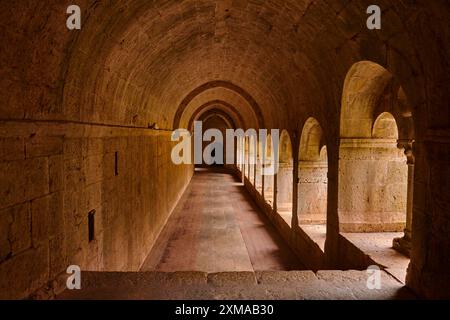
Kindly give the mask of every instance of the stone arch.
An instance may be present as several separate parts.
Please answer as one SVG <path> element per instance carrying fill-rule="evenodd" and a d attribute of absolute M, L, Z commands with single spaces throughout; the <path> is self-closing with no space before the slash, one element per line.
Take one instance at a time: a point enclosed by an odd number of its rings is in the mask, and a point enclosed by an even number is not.
<path fill-rule="evenodd" d="M 218 117 L 222 119 L 226 124 L 228 128 L 236 128 L 235 122 L 234 119 L 224 112 L 222 110 L 212 109 L 207 112 L 202 114 L 196 119 L 194 120 L 201 121 L 207 121 L 212 117 Z M 193 121 L 192 120 L 190 128 L 188 129 L 192 130 L 193 128 Z"/>
<path fill-rule="evenodd" d="M 242 128 L 245 122 L 242 116 L 235 107 L 231 104 L 227 102 L 217 99 L 218 100 L 213 100 L 206 103 L 197 108 L 195 112 L 192 115 L 187 125 L 187 129 L 192 129 L 194 121 L 201 118 L 203 114 L 208 113 L 214 112 L 223 114 L 233 122 L 233 128 Z M 180 124 L 182 127 L 183 125 L 181 122 Z"/>
<path fill-rule="evenodd" d="M 326 230 L 327 210 L 328 158 L 324 132 L 319 122 L 314 117 L 308 118 L 303 127 L 300 139 L 298 173 L 299 171 L 298 196 L 298 220 L 300 225 L 313 225 L 317 225 L 317 230 L 320 229 L 320 233 L 325 234 Z"/>
<path fill-rule="evenodd" d="M 392 74 L 379 64 L 369 61 L 361 61 L 353 65 L 350 69 L 345 79 L 342 99 L 340 125 L 340 138 L 350 137 L 355 138 L 369 138 L 372 136 L 373 116 L 374 111 L 379 104 L 383 93 L 393 78 Z"/>
<path fill-rule="evenodd" d="M 220 155 L 216 152 L 221 152 L 222 156 L 222 159 L 218 158 L 219 161 L 213 163 L 216 167 L 217 165 L 222 166 L 225 164 L 227 156 L 226 152 L 227 148 L 226 141 L 226 130 L 233 128 L 233 123 L 227 118 L 223 114 L 215 113 L 211 113 L 207 114 L 204 114 L 202 118 L 201 117 L 202 122 L 203 132 L 209 129 L 213 129 L 221 131 L 222 136 L 222 142 L 211 141 L 202 141 L 202 153 L 204 153 L 206 147 L 212 143 L 216 142 L 219 150 L 215 150 L 213 154 L 209 156 L 216 157 Z M 204 161 L 208 156 L 208 155 L 204 154 L 203 158 L 203 165 L 207 165 Z"/>
<path fill-rule="evenodd" d="M 403 151 L 397 147 L 399 133 L 396 119 L 390 112 L 386 112 L 396 101 L 398 95 L 390 95 L 388 86 L 392 84 L 394 79 L 391 73 L 378 64 L 368 61 L 355 63 L 349 71 L 345 82 L 342 101 L 340 136 L 339 163 L 338 209 L 339 215 L 339 227 L 341 232 L 399 232 L 404 230 L 406 221 L 407 168 Z"/>
<path fill-rule="evenodd" d="M 399 139 L 399 130 L 396 121 L 394 117 L 391 113 L 387 112 L 383 112 L 375 119 L 372 130 L 372 137 L 380 139 Z"/>
<path fill-rule="evenodd" d="M 256 117 L 259 128 L 264 128 L 265 124 L 264 118 L 261 110 L 258 104 L 252 96 L 246 91 L 242 88 L 230 82 L 226 81 L 217 80 L 208 82 L 196 88 L 186 95 L 179 105 L 175 114 L 173 124 L 173 128 L 178 128 L 180 125 L 180 120 L 186 108 L 192 100 L 203 92 L 210 89 L 215 88 L 225 88 L 234 92 L 243 97 L 248 103 L 250 105 L 255 116 Z"/>
<path fill-rule="evenodd" d="M 299 159 L 305 161 L 315 161 L 320 159 L 320 154 L 322 149 L 325 145 L 325 137 L 324 132 L 321 126 L 318 121 L 314 118 L 310 116 L 305 123 L 301 134 L 299 154 Z"/>

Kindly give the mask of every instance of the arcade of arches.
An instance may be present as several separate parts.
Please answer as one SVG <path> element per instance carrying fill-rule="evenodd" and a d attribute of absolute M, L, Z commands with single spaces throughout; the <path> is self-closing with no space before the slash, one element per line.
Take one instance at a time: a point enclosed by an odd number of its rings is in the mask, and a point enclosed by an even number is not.
<path fill-rule="evenodd" d="M 362 298 L 390 299 L 398 297 L 450 298 L 450 89 L 450 6 L 446 0 L 376 1 L 383 9 L 382 30 L 366 29 L 366 9 L 373 1 L 302 1 L 201 0 L 175 1 L 78 1 L 83 16 L 81 30 L 69 31 L 66 27 L 66 7 L 73 1 L 3 1 L 0 5 L 3 46 L 0 50 L 1 70 L 0 139 L 0 299 L 43 298 L 116 298 L 119 291 L 133 298 L 206 298 L 229 297 L 266 298 Z M 179 127 L 193 131 L 194 121 L 202 121 L 204 129 L 268 129 L 266 142 L 251 136 L 234 140 L 234 164 L 175 165 L 171 159 L 171 132 Z M 65 291 L 66 268 L 77 264 L 83 272 L 85 290 L 70 292 Z M 382 269 L 383 290 L 366 289 L 367 267 L 377 265 Z M 279 162 L 276 175 L 262 174 L 269 163 Z M 279 129 L 279 144 L 273 144 L 274 129 Z M 184 290 L 167 290 L 178 285 Z"/>

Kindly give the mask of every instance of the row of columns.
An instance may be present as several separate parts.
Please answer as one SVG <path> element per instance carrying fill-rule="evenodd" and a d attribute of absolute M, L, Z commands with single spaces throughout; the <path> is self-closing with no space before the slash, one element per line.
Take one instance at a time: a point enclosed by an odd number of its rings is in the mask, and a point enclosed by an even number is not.
<path fill-rule="evenodd" d="M 247 176 L 249 180 L 261 194 L 264 199 L 270 204 L 275 212 L 289 208 L 288 202 L 292 213 L 291 226 L 298 226 L 299 222 L 298 212 L 299 172 L 299 167 L 300 161 L 296 152 L 293 153 L 293 163 L 280 163 L 278 172 L 274 175 L 262 175 L 263 164 L 267 159 L 267 155 L 262 152 L 262 158 L 260 153 L 253 154 L 245 141 L 241 141 L 238 150 L 238 157 L 242 162 L 238 163 L 238 167 L 243 174 L 243 178 Z M 409 256 L 411 248 L 411 243 L 413 196 L 414 174 L 414 159 L 411 140 L 398 140 L 398 147 L 404 149 L 407 158 L 408 172 L 407 200 L 406 213 L 406 224 L 403 237 L 394 239 L 393 243 L 393 247 L 397 250 Z M 278 184 L 278 177 L 287 179 L 287 184 Z M 293 150 L 297 150 L 298 142 L 294 140 L 292 142 Z M 249 157 L 254 157 L 255 161 L 251 162 Z M 289 184 L 292 192 L 289 195 Z M 281 204 L 280 209 L 277 203 Z"/>

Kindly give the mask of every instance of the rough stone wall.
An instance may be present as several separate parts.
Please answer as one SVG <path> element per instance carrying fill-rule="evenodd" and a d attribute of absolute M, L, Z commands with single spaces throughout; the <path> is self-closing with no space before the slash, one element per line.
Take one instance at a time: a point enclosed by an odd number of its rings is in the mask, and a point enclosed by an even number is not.
<path fill-rule="evenodd" d="M 341 143 L 339 170 L 339 204 L 340 232 L 385 232 L 403 231 L 406 221 L 407 171 L 406 158 L 401 149 L 396 148 L 396 143 L 373 140 L 354 140 Z"/>
<path fill-rule="evenodd" d="M 322 223 L 326 222 L 327 202 L 327 167 L 326 163 L 301 161 L 299 167 L 298 203 L 298 219 L 300 224 L 305 223 Z"/>
<path fill-rule="evenodd" d="M 16 122 L 0 124 L 3 137 L 0 142 L 2 153 L 0 161 L 0 226 L 1 230 L 0 247 L 0 298 L 23 298 L 64 272 L 69 265 L 79 265 L 82 270 L 137 271 L 147 255 L 165 222 L 190 179 L 192 171 L 189 167 L 173 165 L 170 159 L 171 142 L 169 133 L 140 129 L 118 128 L 85 125 L 44 123 L 32 124 Z M 95 238 L 90 243 L 88 235 L 88 213 L 95 209 Z"/>
<path fill-rule="evenodd" d="M 414 118 L 415 138 L 414 153 L 415 159 L 413 246 L 407 284 L 422 295 L 430 297 L 448 297 L 450 284 L 449 196 L 449 90 L 450 10 L 447 0 L 377 1 L 383 10 L 382 30 L 366 29 L 366 9 L 373 1 L 316 0 L 290 1 L 213 1 L 209 0 L 171 1 L 101 1 L 79 0 L 83 18 L 83 31 L 68 31 L 65 27 L 66 9 L 73 1 L 23 1 L 0 1 L 0 37 L 5 45 L 0 48 L 1 73 L 0 82 L 0 120 L 69 120 L 77 122 L 147 127 L 154 123 L 168 130 L 181 101 L 196 88 L 213 81 L 222 80 L 244 89 L 236 92 L 246 92 L 260 105 L 267 127 L 296 130 L 312 112 L 319 121 L 326 136 L 329 161 L 327 235 L 326 251 L 329 265 L 339 266 L 340 253 L 338 205 L 339 173 L 339 118 L 345 78 L 351 66 L 360 61 L 372 61 L 386 68 L 402 87 Z M 25 185 L 3 196 L 9 209 L 17 197 L 24 203 L 50 194 L 50 182 L 46 176 L 50 159 L 30 160 L 21 155 L 16 159 L 2 161 L 2 175 L 16 175 L 16 180 L 2 178 L 2 185 Z M 27 204 L 14 212 L 14 223 L 10 212 L 2 215 L 2 229 L 16 229 L 28 224 Z M 19 134 L 12 140 L 5 139 L 3 133 L 1 157 L 15 158 L 30 136 Z M 242 103 L 225 88 L 220 88 L 205 99 Z M 14 243 L 14 250 L 20 250 L 30 243 L 26 236 L 8 240 L 2 235 L 2 250 L 9 251 L 9 242 Z M 25 269 L 31 269 L 30 263 L 24 262 Z"/>
<path fill-rule="evenodd" d="M 292 199 L 293 173 L 293 168 L 291 164 L 280 163 L 279 168 L 277 174 L 277 193 L 276 197 L 277 203 L 277 210 L 285 210 L 292 211 L 292 205 L 293 197 Z"/>
<path fill-rule="evenodd" d="M 72 66 L 79 71 L 82 67 L 79 61 L 71 61 L 81 32 L 66 29 L 66 9 L 70 2 L 2 1 L 0 5 L 1 39 L 8 44 L 0 49 L 1 70 L 0 93 L 2 100 L 0 110 L 0 299 L 26 297 L 37 289 L 49 283 L 49 290 L 59 290 L 60 281 L 53 281 L 71 264 L 77 264 L 84 270 L 110 270 L 123 271 L 138 270 L 192 174 L 192 168 L 188 166 L 174 166 L 170 159 L 171 142 L 169 132 L 147 129 L 149 122 L 137 127 L 133 120 L 134 115 L 127 113 L 123 105 L 113 109 L 95 108 L 84 100 L 73 103 L 73 99 L 80 97 L 80 89 L 84 89 L 98 101 L 108 104 L 116 97 L 110 92 L 101 94 L 83 81 L 76 83 L 67 79 L 67 70 Z M 95 240 L 88 242 L 88 214 L 95 209 Z M 86 22 L 87 12 L 93 8 L 88 1 L 78 1 Z M 137 91 L 124 94 L 127 101 L 134 101 Z"/>

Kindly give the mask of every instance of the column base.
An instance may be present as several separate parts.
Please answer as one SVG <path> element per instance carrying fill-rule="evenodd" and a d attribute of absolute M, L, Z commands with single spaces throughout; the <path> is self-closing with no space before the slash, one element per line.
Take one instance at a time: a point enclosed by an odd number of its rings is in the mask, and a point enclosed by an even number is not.
<path fill-rule="evenodd" d="M 408 237 L 407 239 L 405 236 L 400 238 L 395 238 L 393 241 L 393 248 L 397 251 L 407 256 L 408 257 L 410 257 L 411 249 L 411 241 Z"/>

